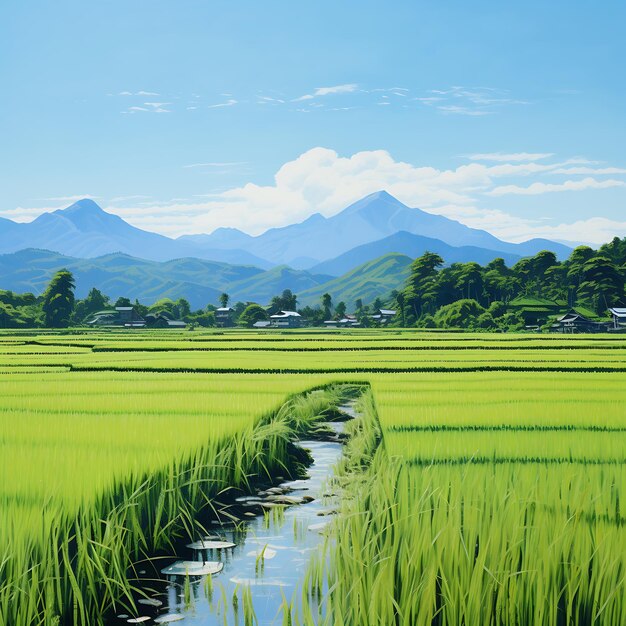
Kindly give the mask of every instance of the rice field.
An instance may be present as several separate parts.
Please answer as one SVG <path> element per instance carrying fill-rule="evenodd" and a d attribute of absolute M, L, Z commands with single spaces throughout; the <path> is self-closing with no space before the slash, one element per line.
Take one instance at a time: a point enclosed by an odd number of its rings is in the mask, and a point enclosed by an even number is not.
<path fill-rule="evenodd" d="M 0 333 L 0 624 L 47 624 L 92 624 L 91 617 L 125 594 L 122 568 L 147 551 L 167 544 L 169 528 L 183 533 L 199 503 L 210 501 L 219 487 L 240 483 L 262 463 L 282 462 L 284 433 L 267 419 L 290 395 L 333 382 L 361 381 L 371 388 L 363 399 L 364 423 L 347 450 L 353 460 L 346 484 L 345 504 L 326 555 L 312 565 L 311 589 L 326 577 L 332 591 L 326 600 L 328 624 L 484 625 L 626 624 L 626 516 L 623 487 L 626 476 L 626 338 L 618 335 L 560 336 L 396 332 L 367 330 L 348 332 L 174 332 L 53 334 Z M 101 604 L 79 605 L 90 589 Z M 103 594 L 98 580 L 113 581 Z M 314 615 L 303 615 L 302 623 L 316 623 Z M 259 428 L 271 443 L 259 442 Z"/>

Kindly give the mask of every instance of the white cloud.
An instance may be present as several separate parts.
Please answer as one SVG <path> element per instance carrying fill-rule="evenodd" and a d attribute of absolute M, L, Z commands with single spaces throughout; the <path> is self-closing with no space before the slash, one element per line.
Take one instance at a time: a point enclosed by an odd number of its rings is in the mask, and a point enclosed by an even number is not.
<path fill-rule="evenodd" d="M 232 98 L 223 103 L 219 103 L 211 105 L 207 105 L 209 109 L 216 108 L 229 107 L 238 104 L 238 100 Z"/>
<path fill-rule="evenodd" d="M 235 166 L 247 164 L 247 162 L 207 162 L 205 163 L 197 163 L 185 165 L 182 167 L 186 169 L 197 168 L 219 168 Z"/>
<path fill-rule="evenodd" d="M 293 102 L 296 102 L 308 100 L 329 95 L 352 93 L 358 90 L 358 85 L 353 83 L 349 84 L 345 84 L 328 87 L 324 87 L 316 88 L 313 93 L 304 95 L 293 100 Z"/>
<path fill-rule="evenodd" d="M 446 114 L 454 114 L 472 116 L 483 116 L 488 115 L 493 113 L 487 110 L 479 109 L 473 109 L 465 106 L 453 105 L 442 105 L 438 107 L 440 111 Z"/>
<path fill-rule="evenodd" d="M 469 160 L 483 161 L 506 162 L 515 162 L 536 161 L 546 159 L 553 156 L 553 153 L 530 153 L 526 152 L 508 153 L 495 152 L 493 153 L 479 153 L 468 155 Z"/>
<path fill-rule="evenodd" d="M 624 168 L 609 167 L 603 168 L 595 168 L 582 166 L 584 167 L 560 167 L 550 171 L 551 174 L 580 175 L 619 175 L 626 174 L 626 169 Z"/>
<path fill-rule="evenodd" d="M 536 181 L 526 187 L 499 183 L 519 178 L 538 177 L 562 167 L 562 163 L 543 163 L 520 159 L 507 162 L 497 159 L 492 163 L 473 161 L 450 170 L 418 165 L 396 160 L 385 150 L 362 151 L 349 156 L 341 156 L 333 150 L 317 147 L 282 165 L 269 184 L 246 183 L 240 186 L 186 199 L 174 198 L 163 202 L 141 197 L 116 198 L 104 207 L 139 227 L 173 236 L 189 233 L 210 232 L 221 226 L 237 227 L 252 234 L 258 234 L 270 228 L 301 221 L 318 212 L 326 216 L 333 215 L 367 194 L 384 189 L 407 205 L 450 217 L 475 228 L 482 228 L 506 240 L 523 240 L 533 237 L 601 242 L 626 233 L 626 223 L 596 216 L 570 224 L 555 224 L 554 220 L 535 220 L 510 214 L 505 207 L 485 208 L 486 196 L 505 197 L 509 194 L 531 195 L 563 190 L 578 191 L 626 186 L 624 182 L 615 178 L 603 181 L 590 178 L 567 180 L 550 185 Z M 51 208 L 20 208 L 3 214 L 24 221 Z M 227 167 L 243 164 L 234 162 L 189 163 L 186 168 L 211 168 L 215 172 L 223 172 Z"/>
<path fill-rule="evenodd" d="M 495 196 L 501 196 L 510 194 L 521 195 L 536 195 L 548 193 L 567 191 L 580 191 L 590 189 L 601 189 L 626 186 L 626 182 L 612 179 L 601 181 L 589 177 L 584 179 L 575 181 L 569 180 L 556 184 L 536 182 L 527 187 L 523 187 L 515 185 L 508 185 L 497 187 L 487 192 L 488 195 Z"/>
<path fill-rule="evenodd" d="M 432 107 L 446 115 L 483 116 L 493 114 L 505 106 L 529 104 L 527 101 L 513 98 L 507 90 L 490 87 L 482 87 L 468 88 L 461 86 L 452 86 L 444 89 L 432 89 L 425 93 L 428 95 L 412 98 L 425 106 Z"/>

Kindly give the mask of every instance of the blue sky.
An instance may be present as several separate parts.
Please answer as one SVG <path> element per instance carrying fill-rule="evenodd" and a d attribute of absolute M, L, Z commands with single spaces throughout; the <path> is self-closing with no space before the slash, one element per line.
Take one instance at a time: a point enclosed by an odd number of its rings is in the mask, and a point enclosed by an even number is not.
<path fill-rule="evenodd" d="M 0 137 L 0 215 L 24 222 L 85 195 L 138 226 L 175 236 L 233 225 L 251 233 L 303 219 L 315 211 L 330 215 L 369 192 L 384 187 L 408 204 L 451 217 L 514 241 L 540 235 L 563 240 L 599 242 L 626 233 L 625 83 L 622 77 L 626 46 L 622 33 L 626 12 L 621 2 L 420 2 L 341 1 L 283 2 L 116 0 L 98 2 L 4 2 L 0 8 Z"/>

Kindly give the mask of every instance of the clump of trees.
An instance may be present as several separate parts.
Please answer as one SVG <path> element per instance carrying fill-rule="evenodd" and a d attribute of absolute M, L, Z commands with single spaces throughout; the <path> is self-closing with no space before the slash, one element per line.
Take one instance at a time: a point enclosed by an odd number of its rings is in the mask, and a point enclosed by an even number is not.
<path fill-rule="evenodd" d="M 507 266 L 502 258 L 497 258 L 484 266 L 474 262 L 452 264 L 444 268 L 444 259 L 438 254 L 427 252 L 412 263 L 409 276 L 403 290 L 393 293 L 389 305 L 397 309 L 399 314 L 396 325 L 446 328 L 509 329 L 523 327 L 523 318 L 507 306 L 510 302 L 521 297 L 562 302 L 569 307 L 581 306 L 603 316 L 608 308 L 626 304 L 625 284 L 626 272 L 626 239 L 615 238 L 611 243 L 602 246 L 596 251 L 586 245 L 575 248 L 568 259 L 560 262 L 552 251 L 542 251 L 532 257 L 522 259 L 511 267 Z"/>

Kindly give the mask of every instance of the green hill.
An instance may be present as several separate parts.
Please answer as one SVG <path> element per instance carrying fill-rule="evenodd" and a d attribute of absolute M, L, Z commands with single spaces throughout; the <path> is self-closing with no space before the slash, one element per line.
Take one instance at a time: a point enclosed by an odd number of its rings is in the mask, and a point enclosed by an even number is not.
<path fill-rule="evenodd" d="M 356 299 L 361 298 L 364 303 L 370 303 L 377 297 L 385 297 L 394 289 L 400 289 L 408 277 L 412 261 L 410 257 L 396 253 L 391 253 L 363 264 L 341 276 L 333 279 L 323 284 L 306 290 L 298 294 L 298 301 L 300 305 L 317 304 L 324 293 L 329 293 L 335 302 L 344 301 L 350 310 Z"/>

